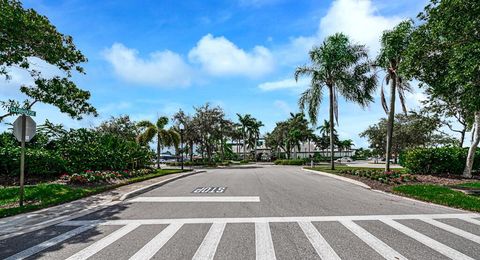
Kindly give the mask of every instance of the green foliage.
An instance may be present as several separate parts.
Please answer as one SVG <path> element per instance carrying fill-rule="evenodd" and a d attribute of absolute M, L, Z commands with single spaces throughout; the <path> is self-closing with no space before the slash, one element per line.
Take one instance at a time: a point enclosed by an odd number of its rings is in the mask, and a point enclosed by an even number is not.
<path fill-rule="evenodd" d="M 62 158 L 59 153 L 41 148 L 27 148 L 25 154 L 25 173 L 27 177 L 31 176 L 35 176 L 43 178 L 48 178 L 56 176 L 66 171 L 66 163 Z M 0 147 L 0 174 L 15 176 L 19 176 L 20 164 L 20 156 L 21 150 L 19 146 L 14 146 Z"/>
<path fill-rule="evenodd" d="M 87 184 L 103 183 L 107 183 L 112 182 L 119 179 L 126 179 L 151 174 L 155 171 L 152 169 L 140 169 L 136 170 L 128 171 L 130 170 L 116 171 L 94 171 L 88 170 L 84 172 L 79 173 L 75 173 L 71 175 L 63 175 L 61 178 L 69 183 L 74 184 L 78 184 L 82 185 Z"/>
<path fill-rule="evenodd" d="M 413 175 L 405 173 L 402 171 L 395 170 L 387 172 L 382 169 L 344 169 L 339 169 L 339 173 L 353 175 L 366 178 L 377 181 L 387 184 L 399 184 L 407 182 L 415 181 L 417 179 Z"/>
<path fill-rule="evenodd" d="M 418 174 L 461 174 L 464 168 L 468 150 L 460 147 L 442 147 L 440 148 L 419 148 L 410 150 L 404 153 L 401 160 L 402 166 L 406 167 L 411 173 Z M 474 165 L 474 169 L 476 170 L 480 169 L 480 163 L 478 159 Z M 476 154 L 476 158 L 480 158 L 480 150 Z"/>
<path fill-rule="evenodd" d="M 14 67 L 26 70 L 32 78 L 34 83 L 29 86 L 21 86 L 19 90 L 31 99 L 24 102 L 23 107 L 30 109 L 36 102 L 40 102 L 53 105 L 59 108 L 61 112 L 66 113 L 73 118 L 81 119 L 84 114 L 97 114 L 96 110 L 88 101 L 91 93 L 78 88 L 74 82 L 70 80 L 73 70 L 84 74 L 84 70 L 79 64 L 87 61 L 85 56 L 74 45 L 72 37 L 61 34 L 56 28 L 45 16 L 38 14 L 34 9 L 24 9 L 20 1 L 14 0 L 0 0 L 0 76 L 3 75 L 8 80 L 10 79 L 9 68 Z M 63 71 L 66 76 L 62 77 L 44 78 L 40 70 L 31 67 L 32 57 L 46 62 Z M 2 100 L 0 105 L 5 108 L 12 105 L 20 106 L 20 102 L 13 100 Z M 0 115 L 0 121 L 11 114 Z"/>
<path fill-rule="evenodd" d="M 413 185 L 403 185 L 393 188 L 394 192 L 411 197 L 417 199 L 425 201 L 443 205 L 451 207 L 459 208 L 467 210 L 480 212 L 480 197 L 470 196 L 458 191 L 454 191 L 447 187 L 437 185 L 425 184 L 415 184 Z"/>
<path fill-rule="evenodd" d="M 100 133 L 92 130 L 83 129 L 71 130 L 56 142 L 61 155 L 67 162 L 68 172 L 81 172 L 85 170 L 120 170 L 136 168 L 143 168 L 148 165 L 152 155 L 149 149 L 141 146 L 135 142 L 126 140 L 118 136 L 107 133 Z"/>
<path fill-rule="evenodd" d="M 304 165 L 306 161 L 302 159 L 292 159 L 288 160 L 276 160 L 275 159 L 274 164 L 279 165 Z"/>

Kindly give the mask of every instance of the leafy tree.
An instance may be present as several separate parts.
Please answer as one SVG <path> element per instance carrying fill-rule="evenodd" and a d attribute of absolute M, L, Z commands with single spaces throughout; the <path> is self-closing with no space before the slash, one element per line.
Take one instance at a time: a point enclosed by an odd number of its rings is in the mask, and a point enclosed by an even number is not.
<path fill-rule="evenodd" d="M 123 115 L 125 116 L 113 117 L 113 116 L 108 120 L 101 123 L 96 129 L 96 131 L 113 134 L 130 141 L 135 141 L 135 140 L 139 133 L 136 123 L 130 119 L 129 115 Z"/>
<path fill-rule="evenodd" d="M 187 149 L 189 152 L 190 161 L 193 162 L 193 151 L 194 145 L 198 143 L 199 141 L 199 132 L 191 116 L 184 113 L 184 111 L 180 109 L 178 112 L 173 115 L 173 121 L 175 122 L 177 130 L 179 128 L 179 124 L 183 124 L 184 128 L 183 138 L 184 142 L 188 145 Z"/>
<path fill-rule="evenodd" d="M 405 104 L 405 91 L 411 92 L 412 90 L 407 80 L 399 68 L 403 62 L 406 50 L 410 41 L 411 35 L 414 29 L 412 21 L 408 20 L 409 21 L 404 21 L 397 25 L 393 30 L 385 31 L 382 36 L 381 41 L 381 49 L 378 57 L 377 58 L 377 66 L 381 67 L 386 73 L 385 81 L 388 85 L 390 82 L 390 104 L 388 107 L 382 86 L 381 91 L 381 100 L 383 108 L 388 115 L 387 123 L 386 150 L 386 160 L 385 171 L 390 171 L 390 161 L 393 142 L 394 118 L 395 114 L 396 92 L 398 92 L 399 99 L 405 114 L 407 114 L 407 110 Z"/>
<path fill-rule="evenodd" d="M 458 105 L 466 111 L 470 111 L 475 123 L 474 139 L 470 147 L 463 176 L 471 177 L 474 155 L 480 140 L 480 96 L 477 92 L 480 88 L 480 69 L 478 65 L 480 58 L 480 32 L 479 28 L 480 22 L 480 4 L 475 0 L 461 0 L 449 1 L 431 0 L 422 13 L 417 16 L 422 22 L 412 35 L 412 40 L 407 53 L 403 70 L 423 83 L 433 97 L 448 101 L 458 99 Z"/>
<path fill-rule="evenodd" d="M 157 154 L 157 168 L 160 168 L 160 160 L 162 147 L 166 147 L 173 146 L 177 149 L 180 141 L 180 137 L 179 133 L 172 128 L 166 130 L 165 128 L 169 121 L 167 117 L 161 117 L 156 121 L 156 125 L 148 121 L 141 121 L 138 123 L 138 127 L 145 129 L 137 138 L 138 142 L 143 145 L 145 145 L 152 141 L 156 136 L 157 140 L 157 144 L 156 148 Z"/>
<path fill-rule="evenodd" d="M 225 121 L 225 115 L 223 109 L 219 107 L 211 107 L 208 103 L 203 106 L 195 108 L 195 114 L 193 118 L 193 122 L 198 130 L 200 150 L 202 155 L 206 152 L 208 161 L 211 163 L 212 161 L 212 154 L 216 151 L 217 145 L 221 140 L 223 135 L 221 127 L 221 122 Z"/>
<path fill-rule="evenodd" d="M 396 114 L 393 132 L 392 145 L 392 153 L 396 155 L 394 158 L 396 163 L 398 155 L 405 150 L 418 147 L 431 147 L 452 144 L 455 140 L 437 131 L 441 125 L 441 123 L 439 119 L 412 112 L 406 115 L 402 114 Z M 370 145 L 370 147 L 380 153 L 384 153 L 386 148 L 386 137 L 389 121 L 383 117 L 379 123 L 368 127 L 367 129 L 360 134 L 360 136 L 368 138 Z"/>
<path fill-rule="evenodd" d="M 295 78 L 297 81 L 300 76 L 307 76 L 311 78 L 311 83 L 309 89 L 302 93 L 299 102 L 300 107 L 302 111 L 306 109 L 312 123 L 316 124 L 320 103 L 322 102 L 324 89 L 328 89 L 330 105 L 329 112 L 330 131 L 331 169 L 334 169 L 334 157 L 333 122 L 336 119 L 338 125 L 338 95 L 342 95 L 347 100 L 366 106 L 373 100 L 372 94 L 376 86 L 376 80 L 375 76 L 370 74 L 371 66 L 368 60 L 366 48 L 362 45 L 352 44 L 347 36 L 340 33 L 338 33 L 327 38 L 321 46 L 313 48 L 309 53 L 311 65 L 298 67 L 295 72 Z"/>
<path fill-rule="evenodd" d="M 38 102 L 50 104 L 59 108 L 61 112 L 66 113 L 73 118 L 81 119 L 82 115 L 89 114 L 97 115 L 96 109 L 89 103 L 90 93 L 78 88 L 74 82 L 70 79 L 74 71 L 84 74 L 84 70 L 79 64 L 87 61 L 85 56 L 74 45 L 72 37 L 61 34 L 50 22 L 47 17 L 41 15 L 32 9 L 24 9 L 21 3 L 17 0 L 0 0 L 0 76 L 4 76 L 7 81 L 11 78 L 10 69 L 15 68 L 26 70 L 32 78 L 34 83 L 28 86 L 23 84 L 19 90 L 29 98 L 21 103 L 16 100 L 0 100 L 0 106 L 5 109 L 11 106 L 22 106 L 29 109 Z M 63 72 L 65 76 L 56 76 L 52 78 L 45 78 L 40 71 L 31 66 L 32 56 L 54 66 Z M 7 113 L 0 116 L 0 122 L 13 114 Z"/>

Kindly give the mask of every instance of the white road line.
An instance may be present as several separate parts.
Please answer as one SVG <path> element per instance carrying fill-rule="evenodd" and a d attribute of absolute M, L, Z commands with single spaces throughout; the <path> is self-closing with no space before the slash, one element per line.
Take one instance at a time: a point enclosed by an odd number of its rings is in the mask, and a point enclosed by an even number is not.
<path fill-rule="evenodd" d="M 178 219 L 149 219 L 127 220 L 117 220 L 101 221 L 97 220 L 77 221 L 69 221 L 59 224 L 62 226 L 78 226 L 90 224 L 107 225 L 125 225 L 135 223 L 146 225 L 179 223 L 188 224 L 198 224 L 219 222 L 234 223 L 253 223 L 276 222 L 313 222 L 336 221 L 344 220 L 349 221 L 378 220 L 382 220 L 384 219 L 389 220 L 394 219 L 398 220 L 407 219 L 414 219 L 431 218 L 436 219 L 455 218 L 467 221 L 471 221 L 475 218 L 480 217 L 480 215 L 473 213 L 469 214 L 435 214 L 413 215 L 373 215 L 351 216 L 322 216 L 300 217 L 257 217 L 235 218 L 200 218 Z"/>
<path fill-rule="evenodd" d="M 339 260 L 341 259 L 331 247 L 322 235 L 318 231 L 311 222 L 297 222 L 303 231 L 321 259 L 326 260 Z"/>
<path fill-rule="evenodd" d="M 480 220 L 479 220 L 472 218 L 462 218 L 462 220 L 463 220 L 470 223 L 477 225 L 480 225 Z"/>
<path fill-rule="evenodd" d="M 225 196 L 201 196 L 197 197 L 191 196 L 187 196 L 183 197 L 138 197 L 129 201 L 132 202 L 260 202 L 260 197 L 244 196 L 237 196 L 233 197 Z"/>
<path fill-rule="evenodd" d="M 256 260 L 275 260 L 276 258 L 275 254 L 274 247 L 271 235 L 270 227 L 268 222 L 255 222 L 255 233 L 256 255 Z"/>
<path fill-rule="evenodd" d="M 49 240 L 20 252 L 16 254 L 5 259 L 6 260 L 12 260 L 16 259 L 18 260 L 27 258 L 48 248 L 56 245 L 81 233 L 93 228 L 95 226 L 91 225 L 84 225 L 86 226 L 81 226 L 77 228 L 62 234 Z"/>
<path fill-rule="evenodd" d="M 480 236 L 470 233 L 458 228 L 449 225 L 432 219 L 420 219 L 423 221 L 427 223 L 447 231 L 454 234 L 475 242 L 480 244 Z"/>
<path fill-rule="evenodd" d="M 66 260 L 81 260 L 86 259 L 92 256 L 109 245 L 113 243 L 127 234 L 135 229 L 141 225 L 137 224 L 128 224 L 105 237 L 84 249 L 68 258 Z"/>
<path fill-rule="evenodd" d="M 431 238 L 416 231 L 404 225 L 392 220 L 383 219 L 382 222 L 394 228 L 408 236 L 427 246 L 444 255 L 452 259 L 457 259 L 472 260 L 474 259 L 470 257 Z"/>
<path fill-rule="evenodd" d="M 225 229 L 226 223 L 213 223 L 201 244 L 192 258 L 192 260 L 206 260 L 213 259 L 218 245 Z"/>
<path fill-rule="evenodd" d="M 357 224 L 352 221 L 340 221 L 341 225 L 342 224 L 353 233 L 373 249 L 386 259 L 391 260 L 397 260 L 401 259 L 404 260 L 408 260 L 404 256 L 399 253 L 379 239 Z"/>
<path fill-rule="evenodd" d="M 137 260 L 150 259 L 168 242 L 171 238 L 184 224 L 178 223 L 168 225 L 164 230 L 163 230 L 156 236 L 151 240 L 129 259 L 132 260 Z"/>

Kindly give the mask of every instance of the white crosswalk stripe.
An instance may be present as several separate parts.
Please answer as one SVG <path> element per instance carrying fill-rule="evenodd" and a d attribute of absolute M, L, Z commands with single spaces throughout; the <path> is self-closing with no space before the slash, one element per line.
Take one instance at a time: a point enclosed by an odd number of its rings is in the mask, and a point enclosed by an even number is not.
<path fill-rule="evenodd" d="M 391 260 L 408 260 L 406 258 L 386 244 L 355 223 L 352 221 L 339 221 L 343 225 L 373 249 L 381 255 L 386 259 Z"/>
<path fill-rule="evenodd" d="M 410 228 L 393 220 L 385 219 L 381 221 L 390 226 L 405 234 L 406 235 L 411 237 L 423 244 L 448 257 L 452 259 L 457 259 L 472 260 L 474 259 L 460 252 L 441 243 Z"/>
<path fill-rule="evenodd" d="M 113 243 L 127 234 L 140 226 L 141 225 L 135 224 L 130 224 L 123 227 L 95 243 L 82 250 L 76 254 L 66 259 L 69 260 L 79 260 L 86 259 L 92 256 L 104 248 Z"/>
<path fill-rule="evenodd" d="M 433 219 L 422 219 L 422 221 L 435 226 L 439 228 L 443 229 L 449 232 L 462 237 L 480 244 L 480 236 L 475 235 L 452 226 L 446 224 Z"/>
<path fill-rule="evenodd" d="M 255 223 L 255 249 L 256 259 L 276 259 L 276 255 L 270 223 L 298 223 L 304 235 L 320 258 L 324 260 L 340 260 L 339 252 L 335 252 L 331 244 L 311 222 L 328 222 L 335 221 L 342 224 L 352 235 L 357 237 L 386 259 L 401 260 L 406 258 L 389 245 L 359 225 L 357 221 L 368 220 L 374 220 L 382 222 L 421 243 L 452 259 L 473 259 L 473 258 L 440 242 L 398 222 L 405 219 L 420 220 L 424 222 L 453 234 L 480 244 L 480 237 L 465 230 L 438 221 L 438 219 L 455 218 L 480 226 L 477 214 L 435 214 L 433 215 L 394 215 L 372 216 L 331 216 L 317 217 L 253 218 L 223 218 L 201 219 L 179 219 L 169 220 L 165 219 L 139 220 L 83 221 L 73 221 L 65 222 L 60 226 L 72 226 L 79 225 L 79 227 L 37 245 L 15 254 L 5 259 L 23 259 L 34 256 L 42 251 L 59 244 L 94 227 L 114 225 L 121 227 L 117 230 L 71 256 L 67 259 L 86 259 L 93 256 L 104 249 L 113 248 L 109 246 L 140 226 L 145 225 L 169 225 L 161 231 L 136 252 L 130 259 L 152 259 L 185 224 L 211 224 L 210 228 L 194 255 L 192 259 L 214 259 L 218 247 L 223 236 L 226 226 L 231 223 Z"/>
<path fill-rule="evenodd" d="M 322 260 L 339 260 L 340 258 L 336 253 L 331 247 L 325 239 L 318 231 L 311 222 L 297 222 L 318 254 Z"/>
<path fill-rule="evenodd" d="M 255 233 L 256 255 L 256 260 L 272 260 L 276 259 L 273 243 L 271 235 L 269 223 L 267 222 L 260 222 L 255 224 Z"/>
<path fill-rule="evenodd" d="M 224 228 L 225 230 L 226 223 L 213 223 L 209 231 L 202 242 L 192 259 L 193 260 L 208 260 L 213 259 L 214 256 L 218 245 L 223 234 Z"/>
<path fill-rule="evenodd" d="M 134 255 L 129 260 L 147 260 L 152 258 L 170 239 L 184 224 L 174 223 L 176 224 L 171 224 L 163 230 L 143 247 Z"/>

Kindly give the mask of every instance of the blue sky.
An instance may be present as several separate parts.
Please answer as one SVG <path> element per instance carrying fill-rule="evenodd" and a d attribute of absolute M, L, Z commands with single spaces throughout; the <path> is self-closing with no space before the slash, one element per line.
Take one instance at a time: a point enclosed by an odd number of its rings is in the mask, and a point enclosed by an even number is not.
<path fill-rule="evenodd" d="M 153 120 L 159 115 L 170 115 L 180 108 L 192 114 L 194 106 L 199 106 L 207 102 L 223 107 L 230 119 L 236 119 L 235 113 L 249 113 L 264 122 L 263 133 L 272 130 L 276 122 L 287 118 L 290 112 L 296 112 L 299 93 L 306 87 L 306 80 L 294 83 L 293 74 L 295 67 L 306 63 L 308 50 L 327 36 L 336 32 L 345 32 L 356 42 L 369 45 L 370 55 L 375 56 L 379 48 L 379 38 L 382 31 L 391 28 L 401 20 L 412 17 L 422 10 L 427 0 L 356 0 L 318 1 L 258 0 L 203 1 L 79 0 L 54 1 L 50 0 L 24 0 L 24 6 L 33 8 L 50 19 L 62 33 L 73 36 L 75 44 L 90 60 L 84 65 L 87 74 L 73 77 L 79 86 L 90 91 L 92 95 L 91 101 L 101 114 L 98 118 L 87 118 L 81 121 L 71 120 L 52 106 L 38 105 L 34 109 L 38 111 L 37 122 L 43 122 L 46 117 L 56 123 L 62 123 L 68 127 L 94 126 L 111 116 L 127 114 L 136 120 L 146 119 Z M 338 131 L 342 139 L 352 138 L 357 146 L 367 146 L 366 140 L 361 139 L 357 134 L 385 115 L 378 101 L 365 110 L 355 105 L 341 101 Z M 0 96 L 4 97 L 23 98 L 17 93 L 18 86 L 29 82 L 28 76 L 19 71 L 12 71 L 13 80 L 6 82 L 0 78 Z M 413 110 L 424 96 L 417 88 L 417 92 L 408 95 L 408 107 Z M 326 99 L 322 105 L 319 121 L 327 117 L 328 104 Z M 56 70 L 38 61 L 38 66 L 47 73 L 55 74 Z"/>

